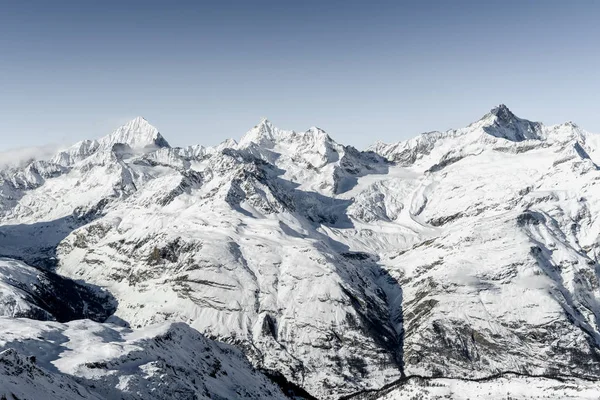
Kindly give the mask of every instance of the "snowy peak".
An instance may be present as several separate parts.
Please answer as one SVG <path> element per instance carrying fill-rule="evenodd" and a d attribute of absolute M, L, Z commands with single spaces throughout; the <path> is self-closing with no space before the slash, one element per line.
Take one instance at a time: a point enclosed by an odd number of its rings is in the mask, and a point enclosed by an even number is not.
<path fill-rule="evenodd" d="M 77 162 L 86 158 L 99 151 L 105 151 L 112 152 L 117 144 L 122 145 L 135 151 L 144 150 L 155 150 L 161 148 L 170 148 L 169 144 L 159 132 L 157 128 L 150 124 L 147 120 L 142 117 L 137 117 L 118 128 L 112 133 L 97 140 L 86 140 L 79 142 L 67 149 L 56 154 L 51 161 L 56 164 L 63 166 L 70 166 Z M 116 151 L 123 150 L 123 146 L 117 146 Z"/>
<path fill-rule="evenodd" d="M 274 127 L 272 123 L 266 117 L 262 117 L 260 121 L 255 127 L 255 129 L 257 129 L 262 132 L 272 132 Z"/>
<path fill-rule="evenodd" d="M 222 142 L 214 148 L 216 150 L 214 151 L 220 152 L 224 149 L 229 148 L 234 148 L 236 147 L 238 143 L 233 139 L 227 139 Z"/>
<path fill-rule="evenodd" d="M 507 124 L 516 123 L 519 119 L 505 104 L 500 104 L 493 108 L 474 124 L 481 122 L 485 124 L 502 123 Z"/>
<path fill-rule="evenodd" d="M 593 141 L 589 134 L 571 122 L 552 126 L 546 126 L 539 122 L 534 122 L 517 117 L 506 105 L 500 104 L 492 109 L 481 118 L 464 128 L 424 133 L 411 139 L 389 144 L 379 142 L 372 145 L 369 149 L 400 165 L 409 166 L 419 163 L 431 166 L 431 162 L 437 163 L 441 161 L 446 163 L 448 159 L 458 159 L 467 154 L 475 154 L 492 149 L 498 149 L 502 151 L 519 152 L 534 148 L 551 146 L 556 145 L 560 146 L 572 142 L 579 142 L 585 149 L 587 141 Z"/>
<path fill-rule="evenodd" d="M 101 147 L 107 149 L 118 143 L 129 145 L 133 149 L 138 149 L 159 148 L 170 147 L 169 144 L 159 132 L 157 128 L 151 125 L 147 120 L 142 117 L 137 117 L 120 127 L 111 134 L 99 140 Z"/>
<path fill-rule="evenodd" d="M 322 141 L 332 141 L 331 137 L 322 129 L 318 127 L 314 126 L 310 128 L 309 129 L 309 130 L 305 132 L 306 135 L 311 137 L 315 139 L 319 139 Z"/>
<path fill-rule="evenodd" d="M 241 139 L 239 143 L 239 148 L 246 148 L 252 145 L 267 149 L 272 149 L 277 145 L 285 147 L 296 147 L 300 145 L 330 144 L 334 142 L 324 130 L 318 127 L 314 126 L 303 132 L 297 132 L 293 130 L 283 130 L 276 127 L 267 119 L 263 118 L 259 123 L 245 134 Z"/>
<path fill-rule="evenodd" d="M 260 122 L 246 133 L 241 139 L 239 143 L 241 147 L 245 147 L 253 143 L 259 146 L 264 147 L 271 148 L 274 144 L 274 139 L 275 131 L 278 131 L 268 119 L 262 118 Z"/>
<path fill-rule="evenodd" d="M 526 140 L 539 140 L 544 138 L 542 131 L 542 124 L 537 122 L 533 122 L 519 118 L 512 113 L 506 105 L 502 104 L 494 108 L 479 121 L 474 125 L 479 126 L 488 134 L 492 136 L 509 140 L 514 142 L 518 142 Z"/>
<path fill-rule="evenodd" d="M 502 120 L 509 121 L 514 120 L 517 118 L 509 109 L 506 105 L 502 104 L 501 104 L 491 110 L 490 113 L 491 114 Z"/>

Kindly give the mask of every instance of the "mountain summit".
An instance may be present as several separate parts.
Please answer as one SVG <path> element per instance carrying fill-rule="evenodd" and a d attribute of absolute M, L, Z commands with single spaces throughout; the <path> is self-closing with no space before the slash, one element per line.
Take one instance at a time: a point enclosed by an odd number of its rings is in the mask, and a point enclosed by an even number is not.
<path fill-rule="evenodd" d="M 516 117 L 504 104 L 501 104 L 494 108 L 480 120 L 484 131 L 493 136 L 506 139 L 515 142 L 527 140 L 538 140 L 543 138 L 542 127 L 541 123 L 533 122 Z"/>
<path fill-rule="evenodd" d="M 161 148 L 170 147 L 168 143 L 159 132 L 158 129 L 151 125 L 147 120 L 140 116 L 138 116 L 122 126 L 109 135 L 98 140 L 102 148 L 108 148 L 117 143 L 126 144 L 133 149 L 153 148 L 151 147 Z"/>
<path fill-rule="evenodd" d="M 273 141 L 279 130 L 275 128 L 271 122 L 266 118 L 262 118 L 258 124 L 251 129 L 241 138 L 239 142 L 240 146 L 246 146 L 252 143 L 261 146 L 265 147 L 269 147 L 274 145 Z"/>
<path fill-rule="evenodd" d="M 490 112 L 490 114 L 492 114 L 503 120 L 508 121 L 516 119 L 516 117 L 509 109 L 506 105 L 502 104 L 501 104 L 496 107 L 493 108 Z"/>

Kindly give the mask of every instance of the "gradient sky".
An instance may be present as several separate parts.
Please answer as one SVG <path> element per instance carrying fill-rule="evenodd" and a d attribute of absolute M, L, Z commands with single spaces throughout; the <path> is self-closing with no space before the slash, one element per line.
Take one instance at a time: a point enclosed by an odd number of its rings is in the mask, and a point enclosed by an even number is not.
<path fill-rule="evenodd" d="M 280 128 L 302 130 L 314 125 L 323 128 L 338 141 L 363 148 L 378 139 L 389 142 L 405 139 L 425 131 L 462 127 L 475 120 L 499 103 L 505 103 L 519 116 L 551 124 L 572 120 L 589 131 L 600 132 L 600 2 L 596 1 L 483 1 L 172 1 L 21 1 L 2 1 L 0 13 L 0 150 L 49 143 L 70 144 L 82 139 L 102 136 L 129 119 L 141 114 L 159 129 L 173 145 L 204 144 L 213 145 L 228 137 L 238 138 L 265 116 Z"/>

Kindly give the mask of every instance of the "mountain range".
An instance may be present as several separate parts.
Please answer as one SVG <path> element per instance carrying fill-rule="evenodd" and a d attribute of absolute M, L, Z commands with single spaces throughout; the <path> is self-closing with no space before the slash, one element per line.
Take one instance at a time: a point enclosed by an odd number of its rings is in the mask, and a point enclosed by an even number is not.
<path fill-rule="evenodd" d="M 596 398 L 600 387 L 600 218 L 600 135 L 589 133 L 571 122 L 550 126 L 517 117 L 503 104 L 465 128 L 427 133 L 394 144 L 376 143 L 364 152 L 338 143 L 317 126 L 303 132 L 281 130 L 264 118 L 238 141 L 228 140 L 215 147 L 172 147 L 159 131 L 140 116 L 99 140 L 84 140 L 48 158 L 0 169 L 0 394 L 5 398 L 34 399 L 51 392 L 54 398 L 193 399 L 366 398 L 370 399 L 453 398 L 526 398 L 539 397 Z"/>

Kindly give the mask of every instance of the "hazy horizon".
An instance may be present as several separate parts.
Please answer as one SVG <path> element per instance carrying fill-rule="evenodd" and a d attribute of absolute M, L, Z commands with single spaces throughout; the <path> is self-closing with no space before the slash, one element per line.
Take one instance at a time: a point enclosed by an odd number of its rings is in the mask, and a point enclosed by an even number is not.
<path fill-rule="evenodd" d="M 600 29 L 594 20 L 600 5 L 590 1 L 570 4 L 550 0 L 541 6 L 509 0 L 500 6 L 463 0 L 449 5 L 440 1 L 413 3 L 395 2 L 305 2 L 297 4 L 264 1 L 250 3 L 224 2 L 209 5 L 185 1 L 170 6 L 158 1 L 105 2 L 101 4 L 83 4 L 74 1 L 36 2 L 6 4 L 0 19 L 2 111 L 0 130 L 5 135 L 0 151 L 49 144 L 67 145 L 83 139 L 101 137 L 139 114 L 159 129 L 174 147 L 195 144 L 214 145 L 228 138 L 238 139 L 264 116 L 282 129 L 301 131 L 318 125 L 339 141 L 362 149 L 377 140 L 395 143 L 423 132 L 465 127 L 502 102 L 518 116 L 551 125 L 571 120 L 590 132 L 600 132 L 600 116 L 595 109 L 600 88 L 597 45 Z"/>

